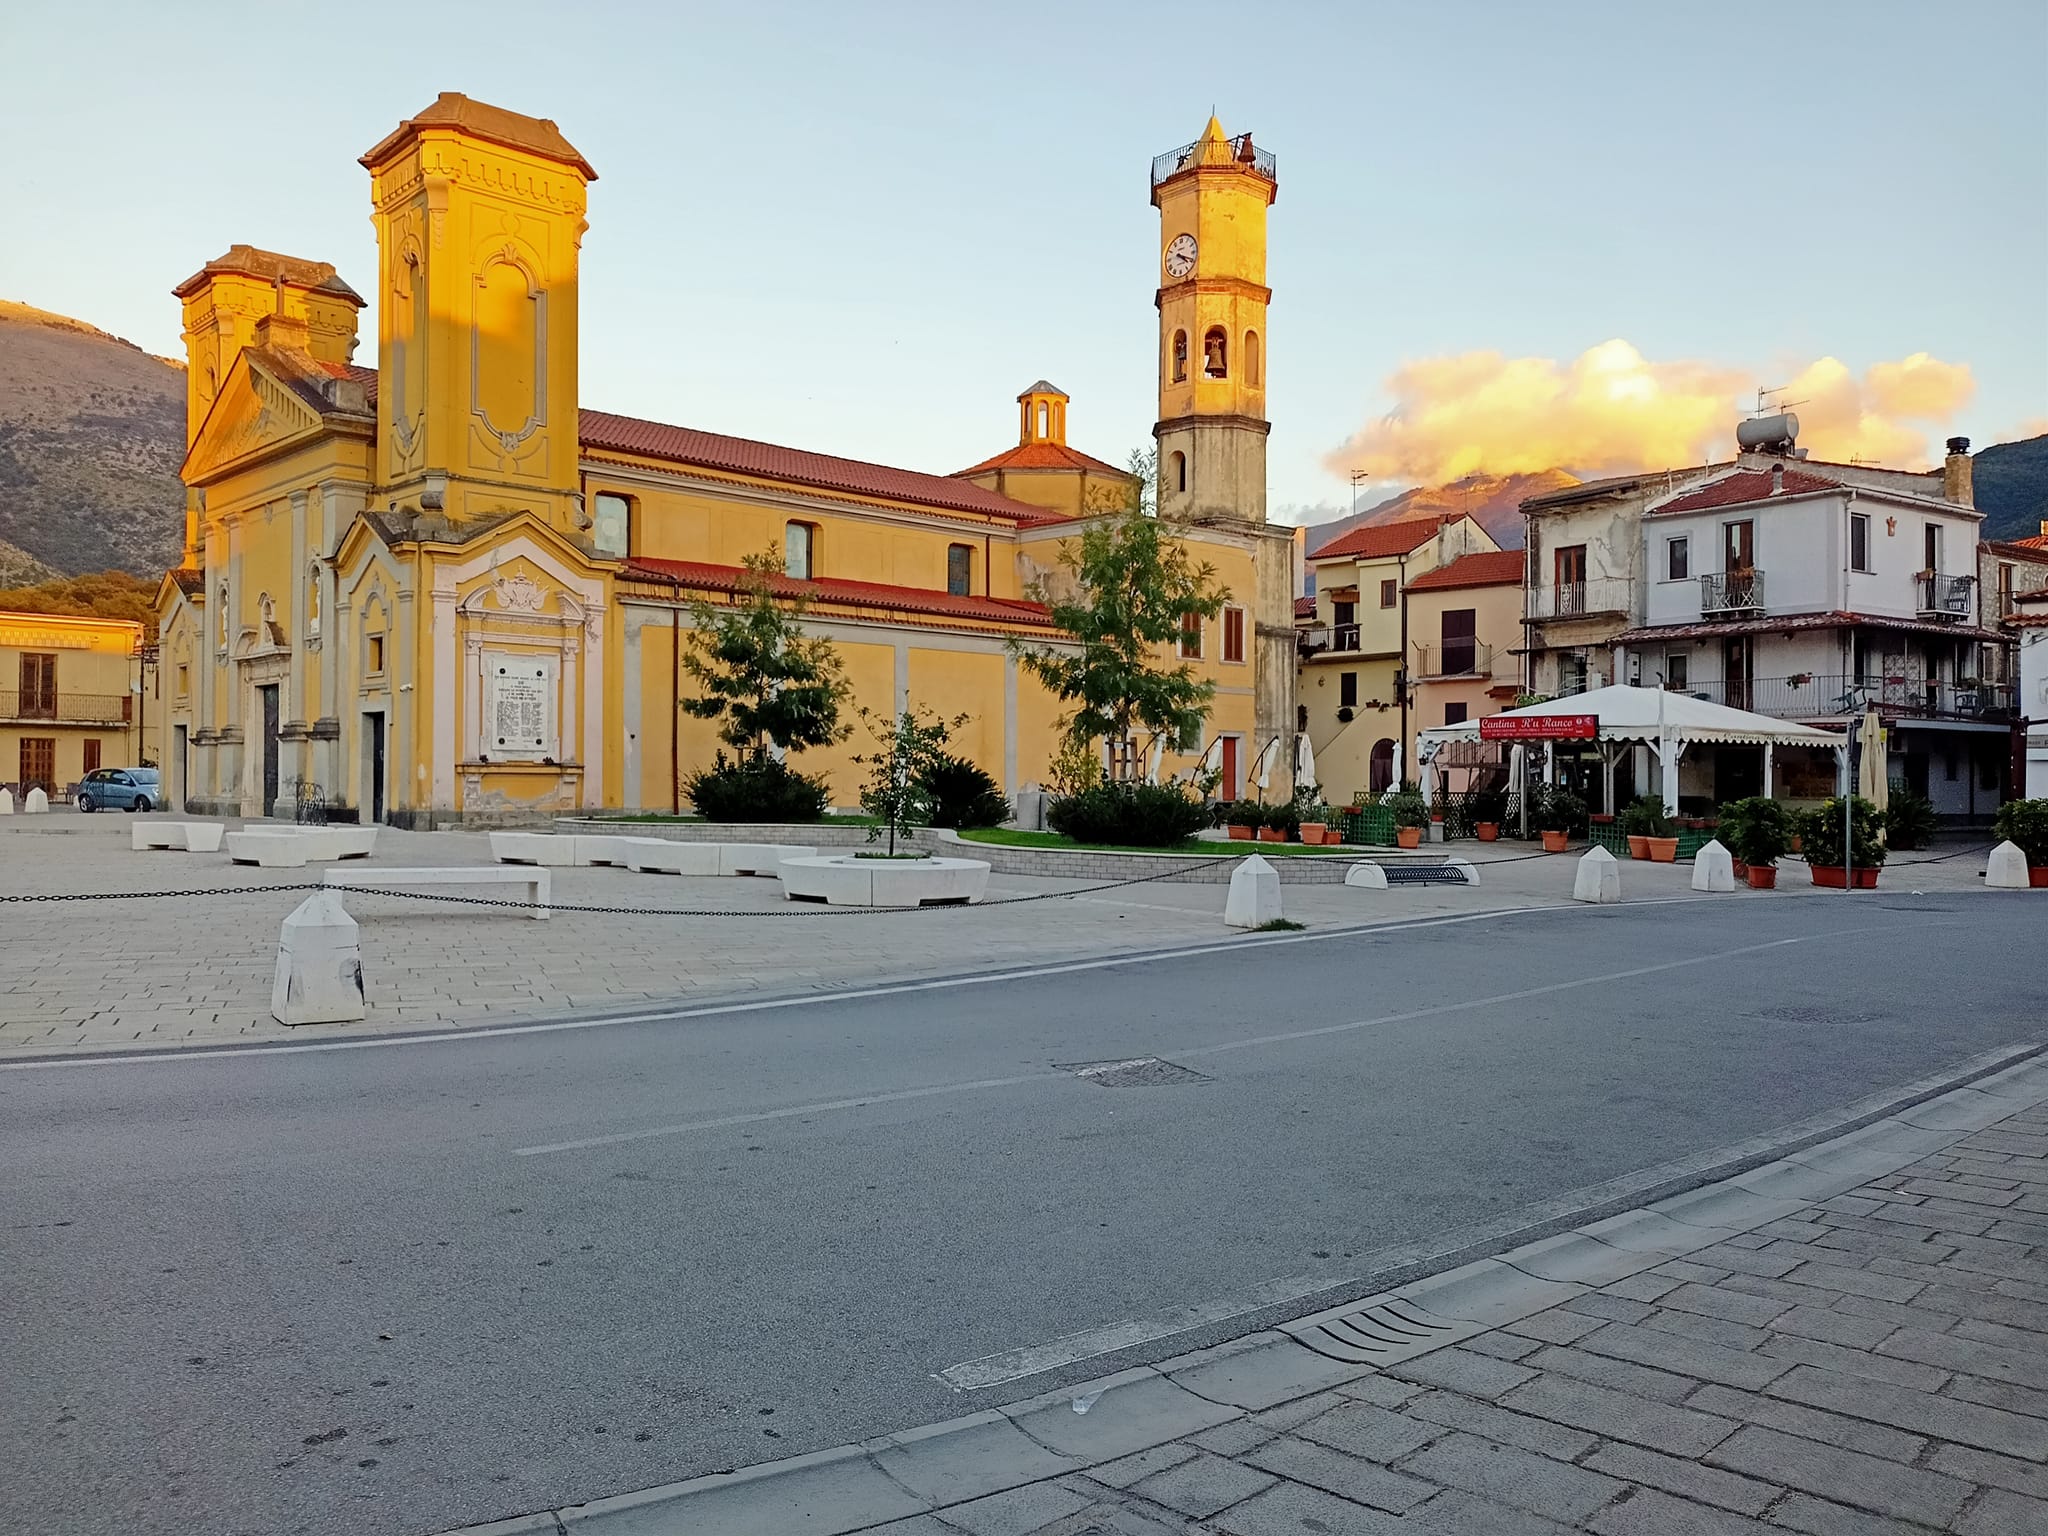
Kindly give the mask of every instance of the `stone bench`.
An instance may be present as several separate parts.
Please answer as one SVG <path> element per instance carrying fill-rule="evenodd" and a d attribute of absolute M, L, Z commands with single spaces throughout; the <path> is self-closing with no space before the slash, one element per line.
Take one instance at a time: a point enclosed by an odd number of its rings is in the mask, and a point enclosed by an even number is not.
<path fill-rule="evenodd" d="M 783 860 L 776 871 L 788 899 L 837 905 L 903 907 L 966 904 L 979 900 L 985 893 L 991 866 L 983 861 L 951 858 L 893 859 L 846 854 L 830 856 L 799 856 Z"/>
<path fill-rule="evenodd" d="M 316 862 L 368 858 L 373 852 L 379 828 L 376 824 L 364 825 L 331 824 L 316 826 L 302 826 L 294 825 L 262 830 L 275 830 L 307 840 L 309 860 Z"/>
<path fill-rule="evenodd" d="M 492 854 L 500 863 L 558 867 L 587 866 L 618 866 L 638 871 L 698 876 L 773 876 L 783 859 L 815 855 L 814 847 L 769 844 L 692 842 L 628 835 L 566 834 L 494 832 L 489 835 Z"/>
<path fill-rule="evenodd" d="M 494 865 L 451 867 L 405 867 L 351 870 L 328 870 L 323 876 L 323 885 L 335 888 L 398 889 L 413 886 L 466 886 L 489 885 L 516 887 L 526 892 L 526 900 L 533 905 L 526 914 L 539 921 L 550 917 L 551 875 L 546 867 L 515 869 Z"/>
<path fill-rule="evenodd" d="M 161 850 L 200 852 L 215 852 L 221 850 L 226 829 L 223 824 L 211 822 L 153 821 L 139 821 L 131 827 L 131 846 L 134 851 Z"/>
<path fill-rule="evenodd" d="M 264 868 L 303 868 L 316 850 L 310 842 L 289 831 L 245 831 L 226 833 L 224 842 L 231 861 L 238 864 L 251 864 Z"/>
<path fill-rule="evenodd" d="M 578 836 L 516 832 L 490 832 L 489 841 L 492 857 L 502 864 L 518 864 L 553 867 L 569 867 L 578 864 Z"/>

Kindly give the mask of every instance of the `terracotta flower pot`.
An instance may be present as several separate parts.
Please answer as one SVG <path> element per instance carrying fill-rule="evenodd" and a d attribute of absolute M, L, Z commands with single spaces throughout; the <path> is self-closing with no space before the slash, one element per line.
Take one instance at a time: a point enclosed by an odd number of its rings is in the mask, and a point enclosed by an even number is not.
<path fill-rule="evenodd" d="M 1803 852 L 1803 840 L 1801 834 L 1793 833 L 1790 838 L 1789 851 L 1794 854 L 1799 854 Z"/>
<path fill-rule="evenodd" d="M 1322 845 L 1326 840 L 1327 824 L 1315 822 L 1303 822 L 1300 829 L 1301 841 L 1308 845 Z"/>
<path fill-rule="evenodd" d="M 1849 871 L 1841 866 L 1827 866 L 1811 865 L 1813 885 L 1834 888 L 1847 888 Z M 1858 866 L 1854 870 L 1854 889 L 1876 889 L 1878 884 L 1879 868 Z"/>
<path fill-rule="evenodd" d="M 1732 875 L 1735 880 L 1739 881 L 1744 880 L 1747 876 L 1750 866 L 1739 859 L 1731 857 Z"/>
<path fill-rule="evenodd" d="M 1748 885 L 1753 889 L 1775 889 L 1777 870 L 1775 865 L 1744 866 Z"/>
<path fill-rule="evenodd" d="M 1228 838 L 1232 840 L 1252 840 L 1254 835 L 1254 829 L 1248 826 L 1232 824 L 1227 827 Z"/>
<path fill-rule="evenodd" d="M 1650 857 L 1649 846 L 1650 839 L 1644 835 L 1627 835 L 1627 842 L 1631 859 L 1646 860 Z"/>
<path fill-rule="evenodd" d="M 1286 834 L 1283 829 L 1271 827 L 1262 827 L 1258 829 L 1257 840 L 1262 842 L 1277 843 L 1282 843 L 1286 841 Z"/>
<path fill-rule="evenodd" d="M 1490 822 L 1477 822 L 1475 826 L 1475 835 L 1480 842 L 1494 842 L 1498 840 L 1500 829 L 1499 824 Z"/>
<path fill-rule="evenodd" d="M 2029 881 L 2030 887 L 2038 889 L 2048 889 L 2048 865 L 2029 865 Z"/>
<path fill-rule="evenodd" d="M 1542 844 L 1545 852 L 1560 853 L 1568 850 L 1568 834 L 1561 830 L 1544 830 L 1542 834 Z"/>
<path fill-rule="evenodd" d="M 1647 837 L 1645 841 L 1649 860 L 1656 862 L 1675 863 L 1679 840 L 1675 837 L 1667 838 Z"/>
<path fill-rule="evenodd" d="M 1401 827 L 1396 829 L 1397 846 L 1403 849 L 1419 849 L 1422 833 L 1421 827 Z"/>

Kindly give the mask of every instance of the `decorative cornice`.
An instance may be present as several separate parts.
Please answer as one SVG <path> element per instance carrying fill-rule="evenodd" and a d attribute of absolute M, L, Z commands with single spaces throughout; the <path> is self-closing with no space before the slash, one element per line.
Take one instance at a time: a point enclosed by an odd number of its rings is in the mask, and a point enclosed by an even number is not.
<path fill-rule="evenodd" d="M 1176 418 L 1162 419 L 1154 424 L 1153 435 L 1157 441 L 1166 431 L 1185 427 L 1206 426 L 1227 427 L 1251 431 L 1262 437 L 1270 435 L 1271 423 L 1263 419 L 1237 413 L 1217 413 L 1213 414 L 1196 412 Z"/>

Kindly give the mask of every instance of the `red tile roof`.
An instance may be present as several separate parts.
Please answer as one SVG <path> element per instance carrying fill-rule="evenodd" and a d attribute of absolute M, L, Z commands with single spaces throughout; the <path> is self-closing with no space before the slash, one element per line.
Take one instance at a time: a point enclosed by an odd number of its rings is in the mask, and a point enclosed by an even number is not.
<path fill-rule="evenodd" d="M 1310 552 L 1306 558 L 1313 559 L 1348 557 L 1365 559 L 1391 557 L 1409 553 L 1430 539 L 1443 527 L 1462 518 L 1461 513 L 1456 517 L 1435 517 L 1359 527 Z"/>
<path fill-rule="evenodd" d="M 1903 632 L 1945 635 L 1957 639 L 1991 641 L 2001 638 L 1996 631 L 1974 627 L 1839 611 L 1725 621 L 1637 627 L 1617 635 L 1603 644 L 1646 644 L 1665 640 L 1763 633 L 1783 633 L 1803 630 L 1864 627 Z"/>
<path fill-rule="evenodd" d="M 2032 560 L 2048 560 L 2048 535 L 2035 535 L 2005 541 L 1985 540 L 1986 547 L 1998 553 L 2015 555 Z"/>
<path fill-rule="evenodd" d="M 994 623 L 1051 628 L 1050 614 L 1043 604 L 1023 600 L 955 595 L 937 590 L 831 578 L 804 580 L 780 576 L 769 578 L 770 592 L 782 597 L 805 596 L 817 603 L 917 613 L 972 623 Z M 750 576 L 744 567 L 637 557 L 628 560 L 625 575 L 709 591 L 732 593 L 743 591 Z"/>
<path fill-rule="evenodd" d="M 1295 598 L 1293 611 L 1295 619 L 1313 618 L 1317 611 L 1317 599 L 1313 595 Z"/>
<path fill-rule="evenodd" d="M 953 478 L 961 478 L 1001 469 L 1042 470 L 1087 470 L 1129 479 L 1129 472 L 1062 444 L 1047 441 L 1018 445 L 968 468 L 955 472 Z"/>
<path fill-rule="evenodd" d="M 1729 475 L 1652 509 L 1653 515 L 1680 513 L 1765 501 L 1775 495 L 1788 496 L 1812 494 L 1841 489 L 1841 482 L 1787 467 L 1782 473 L 1782 485 L 1775 486 L 1777 471 L 1744 471 Z"/>
<path fill-rule="evenodd" d="M 1520 587 L 1524 576 L 1524 550 L 1506 550 L 1470 553 L 1407 582 L 1408 591 L 1438 590 L 1511 585 Z"/>

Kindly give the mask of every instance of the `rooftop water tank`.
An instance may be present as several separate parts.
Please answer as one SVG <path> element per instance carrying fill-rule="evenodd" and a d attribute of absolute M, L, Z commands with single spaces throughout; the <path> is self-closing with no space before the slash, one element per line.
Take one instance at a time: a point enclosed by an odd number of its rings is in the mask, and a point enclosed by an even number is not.
<path fill-rule="evenodd" d="M 1737 435 L 1738 445 L 1743 451 L 1758 452 L 1785 451 L 1790 450 L 1796 439 L 1799 424 L 1796 415 L 1789 411 L 1744 421 L 1738 424 Z"/>

